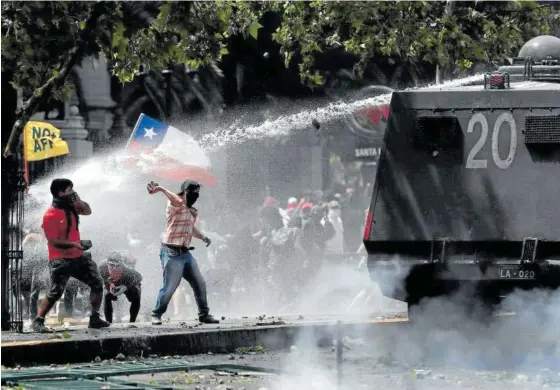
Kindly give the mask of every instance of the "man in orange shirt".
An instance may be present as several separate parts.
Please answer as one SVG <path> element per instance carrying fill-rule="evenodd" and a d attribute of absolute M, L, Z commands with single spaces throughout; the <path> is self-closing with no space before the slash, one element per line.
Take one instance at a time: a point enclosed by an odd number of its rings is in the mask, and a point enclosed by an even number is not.
<path fill-rule="evenodd" d="M 89 328 L 103 328 L 111 325 L 106 321 L 100 318 L 99 310 L 102 303 L 103 283 L 97 267 L 90 254 L 84 252 L 79 231 L 79 215 L 91 215 L 91 209 L 88 204 L 80 199 L 78 195 L 73 189 L 73 183 L 68 179 L 54 179 L 51 184 L 50 190 L 53 197 L 53 203 L 44 214 L 42 226 L 48 242 L 50 276 L 51 286 L 49 292 L 42 302 L 37 317 L 32 324 L 32 329 L 37 332 L 48 332 L 49 330 L 44 323 L 45 316 L 60 298 L 64 291 L 69 278 L 73 277 L 90 286 L 90 301 L 92 308 L 89 324 Z"/>
<path fill-rule="evenodd" d="M 160 255 L 163 271 L 163 285 L 158 294 L 155 308 L 152 313 L 152 325 L 162 325 L 161 317 L 165 312 L 172 297 L 183 278 L 191 285 L 198 308 L 199 309 L 199 322 L 213 324 L 220 322 L 209 313 L 207 298 L 206 283 L 191 252 L 191 241 L 193 237 L 200 239 L 209 247 L 211 240 L 200 232 L 194 225 L 199 211 L 193 207 L 199 196 L 200 184 L 195 181 L 187 180 L 181 185 L 180 192 L 177 194 L 151 181 L 147 187 L 149 194 L 161 192 L 168 198 L 165 229 L 162 236 L 162 243 Z"/>

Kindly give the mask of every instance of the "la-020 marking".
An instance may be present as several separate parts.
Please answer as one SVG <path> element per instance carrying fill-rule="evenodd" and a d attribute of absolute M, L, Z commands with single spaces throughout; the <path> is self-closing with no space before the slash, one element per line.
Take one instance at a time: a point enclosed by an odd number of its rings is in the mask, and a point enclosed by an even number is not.
<path fill-rule="evenodd" d="M 534 270 L 521 269 L 520 267 L 502 267 L 498 269 L 498 277 L 501 279 L 529 280 L 534 280 L 536 275 Z"/>

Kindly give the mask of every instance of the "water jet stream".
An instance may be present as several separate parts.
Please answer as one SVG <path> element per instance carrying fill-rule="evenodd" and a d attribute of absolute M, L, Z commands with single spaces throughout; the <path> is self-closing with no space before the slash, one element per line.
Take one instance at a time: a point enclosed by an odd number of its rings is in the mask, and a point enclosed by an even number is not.
<path fill-rule="evenodd" d="M 390 103 L 392 94 L 388 93 L 373 97 L 357 100 L 349 103 L 340 101 L 333 103 L 315 110 L 306 110 L 290 115 L 280 117 L 274 120 L 268 120 L 260 125 L 256 125 L 234 128 L 231 127 L 207 134 L 201 137 L 199 141 L 202 148 L 207 151 L 214 151 L 219 148 L 241 143 L 247 140 L 286 135 L 293 131 L 309 128 L 312 120 L 316 120 L 321 123 L 342 117 L 363 108 L 368 107 L 382 105 Z M 469 77 L 453 80 L 440 84 L 422 87 L 422 89 L 436 89 L 454 87 L 465 85 L 482 80 L 482 73 Z M 402 90 L 404 91 L 421 89 L 419 87 L 415 87 Z"/>

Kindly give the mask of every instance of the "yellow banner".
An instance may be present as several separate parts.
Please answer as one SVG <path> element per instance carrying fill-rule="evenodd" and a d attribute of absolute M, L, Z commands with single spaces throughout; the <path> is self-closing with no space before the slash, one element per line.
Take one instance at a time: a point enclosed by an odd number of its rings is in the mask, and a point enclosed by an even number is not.
<path fill-rule="evenodd" d="M 69 154 L 69 149 L 68 145 L 61 137 L 61 131 L 49 123 L 32 121 L 28 121 L 24 129 L 24 148 L 26 155 L 28 161 L 38 161 Z"/>

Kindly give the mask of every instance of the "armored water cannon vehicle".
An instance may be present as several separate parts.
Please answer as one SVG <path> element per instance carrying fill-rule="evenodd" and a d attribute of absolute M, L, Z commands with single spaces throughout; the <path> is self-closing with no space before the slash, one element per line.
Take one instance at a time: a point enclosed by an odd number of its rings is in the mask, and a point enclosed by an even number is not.
<path fill-rule="evenodd" d="M 364 234 L 364 244 L 368 253 L 368 266 L 371 278 L 378 282 L 383 295 L 408 302 L 410 308 L 424 298 L 449 294 L 464 285 L 475 286 L 473 297 L 487 303 L 495 303 L 515 289 L 558 288 L 560 284 L 560 39 L 552 36 L 540 36 L 526 43 L 511 64 L 488 74 L 476 85 L 458 87 L 426 88 L 392 93 L 389 118 Z"/>

